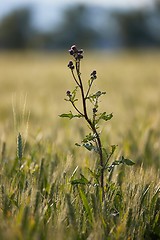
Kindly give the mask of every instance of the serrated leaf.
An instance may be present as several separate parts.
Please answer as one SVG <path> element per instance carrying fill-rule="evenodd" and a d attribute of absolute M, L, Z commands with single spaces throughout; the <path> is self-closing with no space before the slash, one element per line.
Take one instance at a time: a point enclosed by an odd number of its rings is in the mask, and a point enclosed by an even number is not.
<path fill-rule="evenodd" d="M 106 94 L 106 92 L 103 92 L 99 91 L 97 92 L 96 92 L 95 96 L 98 97 L 99 97 L 104 94 Z"/>
<path fill-rule="evenodd" d="M 98 119 L 95 120 L 96 125 L 101 119 L 106 121 L 110 120 L 113 116 L 113 114 L 112 113 L 108 114 L 105 113 L 107 112 L 103 112 L 101 115 L 100 113 Z"/>
<path fill-rule="evenodd" d="M 84 143 L 88 143 L 86 142 L 93 141 L 96 137 L 96 136 L 90 133 L 89 134 L 85 136 L 85 138 L 81 141 Z"/>
<path fill-rule="evenodd" d="M 106 121 L 110 120 L 113 116 L 113 114 L 112 113 L 108 114 L 107 115 L 105 111 L 104 113 L 101 114 L 98 120 L 102 119 Z"/>
<path fill-rule="evenodd" d="M 67 118 L 71 119 L 72 118 L 72 114 L 71 113 L 65 114 L 58 115 L 63 118 Z"/>
<path fill-rule="evenodd" d="M 59 115 L 59 116 L 63 118 L 67 118 L 71 119 L 76 118 L 80 118 L 83 116 L 79 114 L 75 115 L 73 115 L 72 112 L 68 112 L 70 113 L 66 113 Z"/>
<path fill-rule="evenodd" d="M 95 94 L 92 94 L 88 96 L 88 99 L 92 100 L 91 101 L 95 99 L 97 99 L 102 95 L 106 94 L 106 92 L 97 91 Z"/>

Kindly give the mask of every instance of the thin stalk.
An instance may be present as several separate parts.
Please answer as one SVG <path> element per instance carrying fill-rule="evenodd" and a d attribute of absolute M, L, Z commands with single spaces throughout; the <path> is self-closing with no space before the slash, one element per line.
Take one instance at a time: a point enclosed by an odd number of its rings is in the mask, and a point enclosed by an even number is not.
<path fill-rule="evenodd" d="M 75 105 L 73 101 L 70 101 L 72 105 L 79 114 L 84 117 L 84 114 L 80 112 L 80 111 Z"/>
<path fill-rule="evenodd" d="M 77 62 L 76 63 L 76 68 L 77 74 L 79 81 L 79 83 L 81 91 L 82 98 L 83 108 L 85 119 L 88 121 L 89 120 L 87 112 L 86 103 L 86 99 L 85 98 L 83 86 L 80 74 L 80 61 L 79 61 Z"/>
<path fill-rule="evenodd" d="M 103 159 L 102 146 L 100 138 L 95 126 L 88 117 L 86 104 L 86 100 L 85 96 L 84 91 L 82 80 L 80 74 L 80 61 L 79 61 L 77 62 L 76 63 L 76 70 L 79 81 L 80 88 L 82 97 L 82 101 L 83 105 L 84 116 L 86 120 L 90 126 L 93 132 L 96 136 L 97 141 L 98 149 L 100 160 L 101 171 L 100 178 L 100 183 L 102 190 L 102 202 L 104 199 L 104 163 Z"/>
<path fill-rule="evenodd" d="M 78 86 L 80 87 L 80 85 L 77 80 L 76 78 L 73 70 L 71 70 L 71 71 L 73 78 Z"/>
<path fill-rule="evenodd" d="M 92 85 L 93 81 L 93 79 L 92 79 L 89 85 L 88 90 L 86 94 L 85 99 L 87 99 L 88 95 Z"/>
<path fill-rule="evenodd" d="M 102 147 L 101 140 L 97 131 L 94 125 L 92 127 L 91 125 L 93 133 L 96 135 L 97 143 L 99 152 L 100 162 L 101 169 L 100 170 L 101 174 L 100 175 L 100 180 L 102 191 L 102 202 L 104 199 L 104 163 L 103 156 Z"/>

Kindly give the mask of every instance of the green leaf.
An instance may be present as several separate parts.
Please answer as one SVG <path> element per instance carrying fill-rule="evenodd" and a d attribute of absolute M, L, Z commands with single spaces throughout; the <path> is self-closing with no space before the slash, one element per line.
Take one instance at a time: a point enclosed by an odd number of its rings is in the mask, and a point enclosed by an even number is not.
<path fill-rule="evenodd" d="M 98 120 L 99 121 L 101 119 L 106 121 L 110 120 L 113 116 L 113 113 L 107 114 L 105 113 L 107 112 L 105 112 L 101 114 Z"/>
<path fill-rule="evenodd" d="M 72 119 L 75 118 L 80 118 L 83 116 L 81 114 L 73 115 L 72 112 L 68 112 L 70 113 L 66 113 L 59 115 L 59 117 Z"/>
<path fill-rule="evenodd" d="M 73 185 L 84 184 L 85 186 L 86 182 L 82 179 L 73 179 L 75 180 L 71 180 L 71 184 Z"/>
<path fill-rule="evenodd" d="M 96 181 L 98 184 L 99 182 L 99 178 L 100 174 L 98 174 L 95 172 L 94 172 L 89 168 L 87 168 L 89 172 Z"/>
<path fill-rule="evenodd" d="M 97 99 L 102 95 L 106 94 L 106 92 L 105 92 L 98 91 L 94 94 L 89 95 L 87 99 L 91 100 L 91 102 L 96 99 Z"/>
<path fill-rule="evenodd" d="M 96 97 L 100 97 L 102 95 L 106 94 L 106 92 L 97 91 L 95 95 Z"/>
<path fill-rule="evenodd" d="M 85 138 L 81 141 L 84 143 L 86 143 L 90 141 L 92 141 L 97 137 L 93 134 L 89 133 L 89 134 L 85 136 Z"/>
<path fill-rule="evenodd" d="M 93 221 L 93 218 L 91 208 L 89 205 L 89 203 L 85 194 L 80 187 L 78 188 L 80 197 L 84 206 L 86 212 L 88 216 L 88 219 L 90 223 L 91 225 Z"/>
<path fill-rule="evenodd" d="M 82 178 L 76 179 L 71 180 L 71 184 L 73 185 L 84 184 L 85 185 L 90 183 L 88 179 L 86 178 L 85 177 L 82 173 L 81 175 L 80 173 L 81 177 Z"/>
<path fill-rule="evenodd" d="M 115 151 L 117 147 L 117 145 L 111 145 L 111 153 L 112 155 Z"/>
<path fill-rule="evenodd" d="M 76 86 L 74 90 L 72 92 L 71 97 L 71 101 L 74 102 L 78 100 L 79 99 L 75 99 L 78 88 L 78 86 Z"/>
<path fill-rule="evenodd" d="M 127 159 L 122 156 L 122 160 L 121 160 L 123 164 L 125 164 L 129 166 L 131 166 L 135 164 L 132 160 L 128 159 Z"/>

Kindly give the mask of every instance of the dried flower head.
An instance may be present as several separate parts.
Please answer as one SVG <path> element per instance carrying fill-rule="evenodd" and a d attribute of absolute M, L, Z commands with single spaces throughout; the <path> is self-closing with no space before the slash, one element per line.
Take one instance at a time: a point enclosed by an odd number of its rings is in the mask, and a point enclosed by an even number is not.
<path fill-rule="evenodd" d="M 69 61 L 68 66 L 72 71 L 74 69 L 74 65 L 72 61 Z"/>
<path fill-rule="evenodd" d="M 83 55 L 83 49 L 78 50 L 76 46 L 77 45 L 72 45 L 70 49 L 69 50 L 70 55 L 72 55 L 73 56 L 75 60 L 81 60 L 83 57 L 82 53 Z"/>
<path fill-rule="evenodd" d="M 96 79 L 97 78 L 97 74 L 96 76 L 97 73 L 96 70 L 93 70 L 91 74 L 90 75 L 92 80 Z"/>
<path fill-rule="evenodd" d="M 96 113 L 97 111 L 97 109 L 95 108 L 93 108 L 93 113 Z"/>
<path fill-rule="evenodd" d="M 70 97 L 72 96 L 70 91 L 68 90 L 66 93 L 67 96 Z"/>

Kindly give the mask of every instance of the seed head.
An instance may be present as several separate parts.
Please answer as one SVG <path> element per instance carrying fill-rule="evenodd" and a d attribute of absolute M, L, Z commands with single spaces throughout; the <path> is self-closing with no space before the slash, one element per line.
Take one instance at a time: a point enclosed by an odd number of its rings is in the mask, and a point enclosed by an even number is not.
<path fill-rule="evenodd" d="M 68 90 L 66 93 L 67 96 L 70 97 L 72 96 L 70 91 Z"/>
<path fill-rule="evenodd" d="M 78 53 L 76 57 L 74 57 L 78 60 L 83 59 L 83 55 L 79 53 Z"/>
<path fill-rule="evenodd" d="M 97 109 L 95 108 L 93 108 L 93 113 L 96 113 L 97 111 Z"/>
<path fill-rule="evenodd" d="M 72 45 L 71 48 L 74 52 L 78 51 L 77 47 L 75 46 L 77 45 Z"/>
<path fill-rule="evenodd" d="M 92 80 L 96 79 L 97 78 L 97 74 L 96 76 L 97 73 L 96 70 L 93 70 L 91 74 L 90 75 Z"/>
<path fill-rule="evenodd" d="M 84 52 L 83 49 L 81 49 L 77 51 L 79 52 L 77 53 L 82 54 Z"/>
<path fill-rule="evenodd" d="M 71 49 L 69 50 L 70 54 L 71 55 L 75 54 L 74 53 L 73 49 Z"/>
<path fill-rule="evenodd" d="M 74 69 L 74 65 L 72 61 L 69 61 L 68 66 L 72 71 Z"/>
<path fill-rule="evenodd" d="M 77 45 L 72 45 L 70 49 L 69 50 L 70 55 L 71 55 L 76 59 L 74 60 L 79 60 L 80 61 L 83 57 L 82 53 L 83 55 L 83 49 L 78 50 L 76 46 Z"/>

